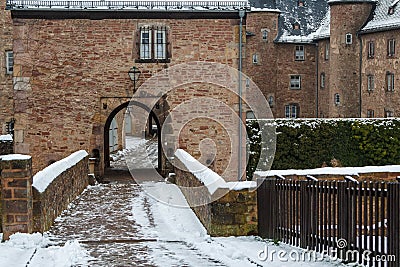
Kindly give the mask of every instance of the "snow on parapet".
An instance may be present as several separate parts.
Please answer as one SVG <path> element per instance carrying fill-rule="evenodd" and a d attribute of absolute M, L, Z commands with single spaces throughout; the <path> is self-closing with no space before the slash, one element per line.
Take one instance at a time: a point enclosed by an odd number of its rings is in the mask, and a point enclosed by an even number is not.
<path fill-rule="evenodd" d="M 297 170 L 293 169 L 285 170 L 258 171 L 255 172 L 256 177 L 272 177 L 277 175 L 284 176 L 297 175 L 301 176 L 312 175 L 339 175 L 346 176 L 344 175 L 355 176 L 359 176 L 359 174 L 368 173 L 393 172 L 400 172 L 400 165 L 388 165 L 386 166 L 376 166 L 354 167 L 330 167 L 311 169 Z"/>
<path fill-rule="evenodd" d="M 139 0 L 115 1 L 101 1 L 80 0 L 76 1 L 72 0 L 25 0 L 8 0 L 6 9 L 16 9 L 20 10 L 23 9 L 38 10 L 42 9 L 63 10 L 67 9 L 72 10 L 86 10 L 84 11 L 93 10 L 122 10 L 122 9 L 147 11 L 145 10 L 157 10 L 161 11 L 172 10 L 180 11 L 195 10 L 203 11 L 212 10 L 229 10 L 248 9 L 250 6 L 248 0 L 196 0 L 192 1 L 182 0 L 147 0 L 143 1 Z"/>
<path fill-rule="evenodd" d="M 33 186 L 41 193 L 45 191 L 49 184 L 63 172 L 75 165 L 89 154 L 84 150 L 80 150 L 75 152 L 69 156 L 54 163 L 50 165 L 41 171 L 38 172 L 33 178 Z"/>
<path fill-rule="evenodd" d="M 226 189 L 233 190 L 237 191 L 245 189 L 253 189 L 257 186 L 256 182 L 252 181 L 246 181 L 226 182 L 223 178 L 213 171 L 202 164 L 193 157 L 188 153 L 182 149 L 178 149 L 175 153 L 175 156 L 184 164 L 188 171 L 192 173 L 196 178 L 206 186 L 208 190 L 211 195 L 215 193 L 219 189 Z"/>
<path fill-rule="evenodd" d="M 223 178 L 213 171 L 202 164 L 193 157 L 188 153 L 182 149 L 178 149 L 175 153 L 175 156 L 184 164 L 188 171 L 192 173 L 196 178 L 206 186 L 208 190 L 211 195 L 215 193 L 219 188 L 225 188 L 225 189 L 229 188 L 227 184 Z"/>
<path fill-rule="evenodd" d="M 31 159 L 31 156 L 27 155 L 17 154 L 8 154 L 10 155 L 6 155 L 0 156 L 0 160 L 4 161 L 21 160 L 27 160 Z"/>
<path fill-rule="evenodd" d="M 13 139 L 12 135 L 8 134 L 6 135 L 0 135 L 0 141 L 13 141 Z"/>

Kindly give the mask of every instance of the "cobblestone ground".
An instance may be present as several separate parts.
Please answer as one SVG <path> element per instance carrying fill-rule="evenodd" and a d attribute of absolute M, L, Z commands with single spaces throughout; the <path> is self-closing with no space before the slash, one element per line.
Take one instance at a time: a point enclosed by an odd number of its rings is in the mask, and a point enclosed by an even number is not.
<path fill-rule="evenodd" d="M 221 266 L 225 266 L 217 260 L 203 254 L 191 245 L 181 240 L 159 240 L 155 228 L 152 211 L 151 203 L 145 199 L 146 195 L 138 184 L 132 178 L 126 168 L 120 164 L 112 171 L 107 172 L 104 181 L 106 183 L 88 187 L 79 198 L 74 201 L 70 206 L 57 220 L 48 233 L 49 238 L 57 244 L 63 244 L 68 240 L 77 239 L 88 252 L 92 258 L 89 262 L 89 266 Z M 135 201 L 142 207 L 135 207 L 138 211 L 146 213 L 149 224 L 144 227 L 134 220 L 132 208 Z"/>

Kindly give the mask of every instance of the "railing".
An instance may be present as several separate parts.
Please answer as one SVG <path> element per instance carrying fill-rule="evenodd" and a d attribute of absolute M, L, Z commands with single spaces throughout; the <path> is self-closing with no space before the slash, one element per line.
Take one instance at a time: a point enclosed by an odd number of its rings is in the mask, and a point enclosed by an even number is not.
<path fill-rule="evenodd" d="M 347 262 L 356 262 L 368 266 L 399 266 L 400 258 L 400 183 L 375 183 L 343 181 L 294 181 L 270 179 L 259 179 L 260 185 L 257 190 L 258 202 L 259 233 L 262 237 L 277 240 L 306 249 L 315 250 L 327 256 L 340 258 Z"/>
<path fill-rule="evenodd" d="M 249 4 L 247 0 L 225 1 L 201 0 L 203 1 L 172 1 L 168 0 L 164 1 L 84 1 L 41 0 L 7 0 L 6 9 L 24 9 L 47 8 L 89 9 L 99 8 L 108 9 L 123 9 L 127 8 L 140 9 L 167 9 L 165 10 L 174 9 L 200 9 L 204 10 L 223 9 L 244 9 L 249 8 Z"/>

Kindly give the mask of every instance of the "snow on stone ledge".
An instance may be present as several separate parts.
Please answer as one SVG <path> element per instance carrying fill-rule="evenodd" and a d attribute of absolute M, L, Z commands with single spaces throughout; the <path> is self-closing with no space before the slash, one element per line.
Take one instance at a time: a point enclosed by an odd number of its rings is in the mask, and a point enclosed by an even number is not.
<path fill-rule="evenodd" d="M 41 171 L 38 172 L 33 178 L 33 186 L 41 193 L 45 191 L 49 184 L 63 172 L 68 169 L 75 165 L 89 154 L 84 150 L 80 150 L 75 152 L 69 156 L 54 163 L 50 165 Z"/>
<path fill-rule="evenodd" d="M 206 186 L 208 190 L 211 195 L 215 193 L 219 188 L 225 188 L 225 189 L 229 188 L 227 184 L 223 178 L 213 171 L 202 164 L 193 157 L 188 153 L 182 149 L 178 149 L 175 153 L 175 155 L 196 178 Z"/>
<path fill-rule="evenodd" d="M 297 170 L 293 169 L 285 170 L 258 171 L 255 172 L 255 177 L 258 178 L 267 177 L 271 177 L 277 175 L 285 176 L 294 175 L 298 175 L 302 176 L 309 175 L 342 175 L 359 176 L 359 174 L 366 173 L 392 172 L 400 172 L 400 165 L 387 165 L 385 166 L 376 166 L 354 167 L 330 167 L 311 169 Z"/>
<path fill-rule="evenodd" d="M 27 155 L 17 154 L 8 154 L 10 155 L 6 155 L 0 156 L 0 160 L 4 161 L 21 160 L 26 160 L 31 159 L 31 156 Z"/>
<path fill-rule="evenodd" d="M 12 135 L 8 134 L 6 135 L 0 135 L 0 141 L 13 141 L 13 139 Z"/>
<path fill-rule="evenodd" d="M 246 189 L 253 189 L 257 186 L 256 182 L 252 181 L 247 181 L 227 182 L 220 176 L 216 173 L 202 164 L 193 157 L 188 153 L 182 149 L 178 149 L 175 153 L 175 155 L 196 178 L 206 186 L 210 194 L 214 194 L 218 189 L 241 190 Z"/>

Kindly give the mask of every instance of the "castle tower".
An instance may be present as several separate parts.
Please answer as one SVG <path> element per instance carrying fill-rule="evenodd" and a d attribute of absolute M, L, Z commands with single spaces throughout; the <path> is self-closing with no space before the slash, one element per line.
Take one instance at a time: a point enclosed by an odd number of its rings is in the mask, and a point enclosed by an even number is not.
<path fill-rule="evenodd" d="M 360 117 L 361 96 L 360 93 L 360 52 L 361 42 L 357 35 L 358 32 L 368 19 L 374 6 L 375 2 L 370 0 L 332 0 L 328 2 L 330 6 L 330 86 L 329 117 Z"/>

